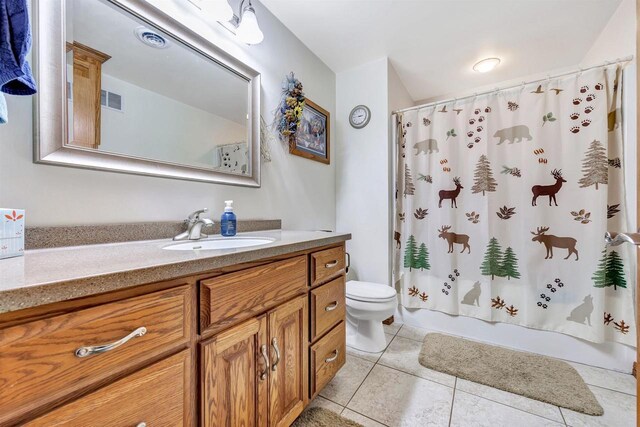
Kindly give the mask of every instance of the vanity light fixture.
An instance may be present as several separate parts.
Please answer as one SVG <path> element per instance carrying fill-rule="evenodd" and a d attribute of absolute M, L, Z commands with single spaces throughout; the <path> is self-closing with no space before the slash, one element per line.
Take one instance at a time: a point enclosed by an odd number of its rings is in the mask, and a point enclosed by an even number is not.
<path fill-rule="evenodd" d="M 477 72 L 484 73 L 491 71 L 499 65 L 501 61 L 498 57 L 492 57 L 491 58 L 487 58 L 480 61 L 473 65 L 473 70 Z"/>
<path fill-rule="evenodd" d="M 255 12 L 250 0 L 246 0 L 246 7 L 245 4 L 245 0 L 242 0 L 240 7 L 240 16 L 233 19 L 238 21 L 237 22 L 236 34 L 240 40 L 251 45 L 262 43 L 264 36 L 259 26 Z"/>
<path fill-rule="evenodd" d="M 244 43 L 251 45 L 255 45 L 263 42 L 264 36 L 259 26 L 255 10 L 250 0 L 241 0 L 238 15 L 234 14 L 232 8 L 229 4 L 228 0 L 187 0 L 197 7 L 210 18 L 215 20 L 221 25 L 235 35 Z"/>

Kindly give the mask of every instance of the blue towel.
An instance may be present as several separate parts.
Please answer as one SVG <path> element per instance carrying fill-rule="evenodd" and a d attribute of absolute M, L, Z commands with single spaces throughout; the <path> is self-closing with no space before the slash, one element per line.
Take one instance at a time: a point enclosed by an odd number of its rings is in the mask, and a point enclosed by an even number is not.
<path fill-rule="evenodd" d="M 8 94 L 19 95 L 31 95 L 37 92 L 37 88 L 29 64 L 26 58 L 31 46 L 31 36 L 27 6 L 27 0 L 0 0 L 0 91 Z"/>
<path fill-rule="evenodd" d="M 0 124 L 4 124 L 8 122 L 8 112 L 7 107 L 6 100 L 3 94 L 0 91 Z"/>

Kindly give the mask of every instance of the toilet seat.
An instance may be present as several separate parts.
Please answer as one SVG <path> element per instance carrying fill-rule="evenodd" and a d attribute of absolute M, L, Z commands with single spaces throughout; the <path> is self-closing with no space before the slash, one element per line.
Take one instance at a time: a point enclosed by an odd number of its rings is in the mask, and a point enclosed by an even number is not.
<path fill-rule="evenodd" d="M 356 281 L 348 281 L 346 285 L 346 298 L 348 299 L 365 302 L 386 302 L 394 300 L 396 297 L 396 292 L 392 287 L 382 284 L 370 282 Z"/>

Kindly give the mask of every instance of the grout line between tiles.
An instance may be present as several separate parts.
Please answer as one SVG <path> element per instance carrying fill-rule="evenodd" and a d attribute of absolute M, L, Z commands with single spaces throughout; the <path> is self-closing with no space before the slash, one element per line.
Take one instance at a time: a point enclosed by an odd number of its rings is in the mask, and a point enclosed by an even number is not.
<path fill-rule="evenodd" d="M 344 411 L 348 410 L 358 414 L 372 421 L 382 425 L 386 427 L 389 427 L 389 425 L 381 422 L 359 412 L 352 409 L 348 408 L 345 407 L 341 413 L 341 416 L 344 412 Z"/>
<path fill-rule="evenodd" d="M 591 387 L 595 387 L 601 389 L 613 392 L 622 394 L 636 398 L 637 397 L 635 394 L 631 394 L 626 392 L 621 391 L 612 389 L 605 387 L 593 384 L 587 383 L 585 380 L 585 384 L 586 384 Z"/>
<path fill-rule="evenodd" d="M 465 390 L 460 390 L 461 392 L 469 394 L 507 407 L 536 416 L 537 417 L 549 420 L 557 423 L 562 422 L 566 424 L 563 416 L 561 411 L 559 411 L 561 415 L 563 421 L 559 421 L 556 419 L 549 418 L 545 416 L 535 413 L 526 410 L 497 400 L 492 399 L 480 394 L 477 394 L 471 391 Z M 532 400 L 545 404 L 548 404 L 548 403 L 540 401 L 536 399 L 529 398 L 525 396 L 514 393 L 508 392 L 504 390 L 497 389 L 497 388 L 474 382 L 474 384 L 478 384 L 508 393 L 514 394 L 514 395 Z M 559 407 L 555 405 L 549 404 L 550 405 L 560 409 Z M 456 377 L 456 390 L 457 388 L 457 381 L 458 377 Z M 466 381 L 473 382 L 473 381 L 468 380 L 461 378 Z"/>
<path fill-rule="evenodd" d="M 404 371 L 396 367 L 390 366 L 387 365 L 381 362 L 377 362 L 376 364 L 408 375 L 413 376 L 417 378 L 450 388 L 454 388 L 453 386 L 446 384 L 440 382 L 435 380 L 422 377 L 413 373 Z M 436 371 L 434 372 L 438 372 L 440 371 Z M 446 374 L 444 375 L 448 375 L 450 374 Z M 455 386 L 455 382 L 454 380 L 454 384 Z"/>
<path fill-rule="evenodd" d="M 348 356 L 354 357 L 360 359 L 358 360 L 363 360 L 368 362 L 376 364 L 382 355 L 382 354 L 374 361 L 365 358 L 360 355 L 356 354 L 350 353 L 347 351 Z"/>
<path fill-rule="evenodd" d="M 362 386 L 375 367 L 377 363 L 374 363 L 370 370 L 367 373 L 367 374 L 360 384 L 359 384 L 357 388 L 350 398 L 349 399 L 345 406 L 345 408 L 347 408 L 349 404 L 358 391 Z"/>
<path fill-rule="evenodd" d="M 454 407 L 455 397 L 457 385 L 457 378 L 456 376 L 454 383 L 450 412 L 449 420 L 448 425 L 449 427 L 451 426 L 453 411 Z"/>
<path fill-rule="evenodd" d="M 333 403 L 343 408 L 344 409 L 345 407 L 341 404 L 332 400 L 331 399 L 321 395 L 320 393 L 319 395 L 315 398 L 320 397 Z"/>
<path fill-rule="evenodd" d="M 566 427 L 567 426 L 568 426 L 567 422 L 565 418 L 561 408 L 559 406 L 558 409 L 561 415 L 563 421 Z"/>

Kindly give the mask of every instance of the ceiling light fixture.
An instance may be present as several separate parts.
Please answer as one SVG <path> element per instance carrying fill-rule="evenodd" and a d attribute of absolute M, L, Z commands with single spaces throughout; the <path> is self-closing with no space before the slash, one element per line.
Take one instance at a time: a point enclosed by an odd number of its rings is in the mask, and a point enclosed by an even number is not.
<path fill-rule="evenodd" d="M 229 4 L 228 0 L 188 0 L 206 14 L 210 19 L 214 19 L 225 28 L 238 37 L 239 40 L 250 45 L 255 45 L 263 42 L 264 36 L 259 26 L 255 10 L 251 3 L 251 0 L 241 0 L 238 15 L 233 13 L 233 9 Z"/>
<path fill-rule="evenodd" d="M 499 58 L 493 57 L 491 58 L 487 58 L 480 61 L 473 65 L 473 70 L 477 72 L 484 73 L 491 71 L 499 65 L 501 61 Z"/>

